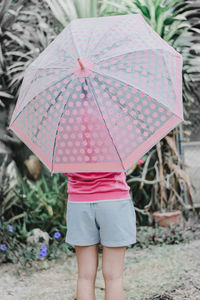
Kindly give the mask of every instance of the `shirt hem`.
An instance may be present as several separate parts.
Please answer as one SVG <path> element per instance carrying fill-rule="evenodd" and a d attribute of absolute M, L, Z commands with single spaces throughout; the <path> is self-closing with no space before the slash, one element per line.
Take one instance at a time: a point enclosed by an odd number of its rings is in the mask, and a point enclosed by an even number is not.
<path fill-rule="evenodd" d="M 113 199 L 96 200 L 90 201 L 72 201 L 68 200 L 68 202 L 73 203 L 99 203 L 113 201 L 120 201 L 129 200 L 131 199 L 130 195 L 128 198 Z"/>
<path fill-rule="evenodd" d="M 118 191 L 115 192 L 111 191 L 113 192 L 96 193 L 90 194 L 75 194 L 69 193 L 68 196 L 68 201 L 72 202 L 76 201 L 77 202 L 85 202 L 94 201 L 101 200 L 99 201 L 105 200 L 122 199 L 126 198 L 130 198 L 131 197 L 129 191 L 120 192 Z"/>

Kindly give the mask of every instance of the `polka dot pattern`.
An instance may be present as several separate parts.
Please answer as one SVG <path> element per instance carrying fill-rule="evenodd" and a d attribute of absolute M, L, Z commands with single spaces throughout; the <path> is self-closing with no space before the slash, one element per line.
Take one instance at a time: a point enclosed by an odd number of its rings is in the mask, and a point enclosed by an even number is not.
<path fill-rule="evenodd" d="M 146 140 L 173 115 L 160 104 L 156 103 L 154 99 L 137 89 L 113 79 L 93 73 L 93 77 L 84 79 L 81 83 L 79 78 L 73 81 L 73 85 L 69 83 L 65 84 L 63 81 L 47 89 L 32 99 L 28 106 L 24 109 L 24 113 L 19 115 L 17 121 L 17 126 L 21 128 L 29 137 L 47 156 L 50 161 L 53 157 L 56 164 L 62 163 L 111 162 L 126 158 Z"/>
<path fill-rule="evenodd" d="M 144 26 L 142 18 L 138 17 L 134 18 L 130 16 L 116 16 L 111 23 L 109 17 L 104 17 L 104 22 L 100 22 L 100 18 L 82 19 L 71 22 L 28 68 L 25 73 L 16 107 L 11 122 L 15 120 L 15 124 L 28 138 L 47 158 L 51 162 L 50 169 L 53 165 L 66 167 L 69 172 L 68 164 L 81 165 L 92 163 L 107 163 L 124 162 L 139 149 L 146 142 L 171 119 L 177 109 L 177 97 L 178 93 L 177 88 L 178 77 L 176 69 L 178 59 L 174 52 L 168 48 L 166 52 L 166 43 L 156 36 L 148 26 Z M 84 74 L 77 60 L 80 56 L 85 67 Z M 132 33 L 128 28 L 134 28 Z M 98 22 L 99 26 L 95 26 Z"/>
<path fill-rule="evenodd" d="M 159 50 L 148 50 L 142 51 L 142 50 L 135 53 L 127 54 L 120 55 L 115 58 L 109 58 L 97 64 L 95 70 L 97 72 L 116 79 L 129 84 L 136 87 L 142 91 L 141 95 L 146 94 L 157 100 L 170 109 L 175 110 L 176 108 L 176 95 L 174 86 L 176 78 L 175 77 L 175 67 L 176 65 L 174 56 L 168 53 L 163 58 L 163 53 Z M 168 66 L 174 66 L 168 72 Z M 120 89 L 117 94 L 121 93 Z M 128 94 L 127 97 L 131 97 Z"/>

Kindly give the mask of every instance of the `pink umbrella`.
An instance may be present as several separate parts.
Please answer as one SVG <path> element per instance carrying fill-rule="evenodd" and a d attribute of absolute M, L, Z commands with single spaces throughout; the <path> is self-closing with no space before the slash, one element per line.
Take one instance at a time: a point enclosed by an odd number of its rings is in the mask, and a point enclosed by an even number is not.
<path fill-rule="evenodd" d="M 139 14 L 79 19 L 73 20 L 37 58 L 29 66 L 25 72 L 18 99 L 10 124 L 10 128 L 38 157 L 52 173 L 77 172 L 117 172 L 126 171 L 154 145 L 183 120 L 182 87 L 182 56 L 176 51 L 151 28 Z"/>

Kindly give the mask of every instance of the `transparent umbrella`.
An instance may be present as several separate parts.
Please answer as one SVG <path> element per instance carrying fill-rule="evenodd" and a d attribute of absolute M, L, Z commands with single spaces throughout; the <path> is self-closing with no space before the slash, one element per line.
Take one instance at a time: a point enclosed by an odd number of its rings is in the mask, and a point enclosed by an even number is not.
<path fill-rule="evenodd" d="M 18 99 L 10 124 L 10 128 L 38 157 L 52 173 L 77 172 L 117 172 L 126 171 L 154 145 L 183 120 L 182 85 L 182 56 L 156 33 L 146 22 L 140 14 L 129 14 L 131 15 L 111 16 L 94 18 L 76 19 L 69 23 L 48 47 L 29 65 L 25 72 Z"/>

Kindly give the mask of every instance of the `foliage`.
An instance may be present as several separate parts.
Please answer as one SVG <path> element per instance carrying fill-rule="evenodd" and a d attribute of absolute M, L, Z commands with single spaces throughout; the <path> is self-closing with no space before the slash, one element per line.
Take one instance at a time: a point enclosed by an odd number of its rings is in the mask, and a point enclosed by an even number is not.
<path fill-rule="evenodd" d="M 149 24 L 170 44 L 182 53 L 184 59 L 183 74 L 184 83 L 183 92 L 185 104 L 190 103 L 194 97 L 192 85 L 197 79 L 199 75 L 198 44 L 194 42 L 194 34 L 200 32 L 195 22 L 190 24 L 188 20 L 194 12 L 195 7 L 190 1 L 148 0 L 99 1 L 85 0 L 63 1 L 47 0 L 43 1 L 31 0 L 25 2 L 21 0 L 19 1 L 3 0 L 0 4 L 0 74 L 0 106 L 4 108 L 7 118 L 7 124 L 9 124 L 11 114 L 18 96 L 25 69 L 49 44 L 70 20 L 74 18 L 89 17 L 135 13 L 141 13 Z M 15 224 L 16 228 L 17 239 L 24 242 L 28 231 L 35 227 L 39 227 L 50 234 L 55 231 L 59 231 L 62 235 L 66 232 L 64 210 L 66 191 L 66 185 L 61 175 L 54 174 L 50 179 L 49 174 L 42 173 L 41 178 L 36 181 L 31 180 L 18 171 L 18 183 L 15 187 L 11 186 L 10 176 L 6 177 L 0 201 L 0 216 L 11 224 Z M 131 186 L 139 221 L 142 222 L 144 217 L 148 217 L 148 211 L 167 208 L 171 209 L 179 204 L 184 206 L 183 197 L 183 191 L 185 187 L 192 205 L 191 192 L 191 185 L 187 176 L 180 168 L 182 163 L 177 153 L 175 135 L 177 131 L 175 130 L 144 157 L 144 165 L 133 166 L 128 173 L 128 182 Z M 11 159 L 15 159 L 19 152 L 24 153 L 21 149 L 17 148 L 20 142 L 11 132 L 7 132 L 4 125 L 0 124 L 0 129 L 5 129 L 5 134 L 0 136 L 0 141 L 9 146 L 12 153 Z M 24 163 L 24 156 L 20 162 L 15 161 L 20 165 Z"/>
<path fill-rule="evenodd" d="M 30 10 L 30 6 L 21 3 L 25 1 L 18 1 L 17 3 L 13 4 L 11 0 L 8 1 L 4 0 L 0 8 L 1 44 L 0 58 L 2 74 L 1 82 L 4 82 L 4 88 L 10 89 L 8 91 L 18 97 L 19 87 L 22 81 L 24 72 L 30 63 L 37 57 L 39 53 L 47 47 L 50 42 L 55 38 L 55 34 L 50 25 L 50 21 L 48 17 L 48 9 L 39 12 L 39 8 L 35 5 L 34 11 Z M 3 98 L 2 102 L 6 105 Z"/>
<path fill-rule="evenodd" d="M 184 194 L 186 190 L 188 200 L 191 206 L 194 207 L 191 194 L 191 191 L 194 187 L 187 173 L 180 168 L 183 163 L 177 150 L 176 141 L 175 137 L 177 133 L 175 129 L 163 139 L 156 146 L 151 149 L 144 159 L 144 165 L 136 168 L 131 168 L 127 174 L 127 182 L 131 188 L 132 196 L 137 214 L 139 224 L 150 222 L 152 212 L 156 210 L 165 211 L 177 209 L 183 209 L 187 206 L 184 201 Z"/>
<path fill-rule="evenodd" d="M 16 162 L 20 161 L 20 154 L 24 149 L 22 141 L 17 138 L 11 131 L 8 131 L 8 127 L 19 93 L 19 89 L 24 76 L 24 72 L 31 62 L 37 57 L 40 52 L 44 50 L 51 41 L 55 38 L 56 34 L 53 27 L 55 22 L 47 6 L 38 3 L 40 2 L 35 0 L 25 2 L 21 0 L 17 1 L 16 3 L 10 0 L 3 0 L 0 4 L 0 37 L 1 41 L 0 46 L 0 110 L 1 117 L 0 128 L 0 153 L 9 153 L 9 159 L 14 158 Z M 19 151 L 13 151 L 13 149 L 19 149 Z"/>
<path fill-rule="evenodd" d="M 4 216 L 9 224 L 15 223 L 16 228 L 19 235 L 23 241 L 26 239 L 28 232 L 37 227 L 51 234 L 52 231 L 59 230 L 64 235 L 66 230 L 65 221 L 66 223 L 65 213 L 67 198 L 67 180 L 63 180 L 64 175 L 60 174 L 54 174 L 53 176 L 47 175 L 45 176 L 43 171 L 40 178 L 36 181 L 31 180 L 25 176 L 22 178 L 20 173 L 17 169 L 17 180 L 14 186 L 10 187 L 10 181 L 8 177 L 5 183 L 3 200 L 0 205 L 0 217 Z M 12 194 L 7 193 L 12 188 Z"/>
<path fill-rule="evenodd" d="M 26 244 L 20 241 L 18 237 L 17 228 L 16 224 L 10 225 L 10 223 L 5 221 L 4 218 L 0 217 L 0 263 L 4 262 L 10 262 L 18 265 L 28 272 L 28 267 L 32 266 L 32 263 L 37 260 L 55 260 L 60 257 L 62 253 L 71 253 L 68 246 L 64 240 L 59 232 L 55 232 L 50 238 L 50 242 L 47 246 L 44 244 L 39 245 L 31 244 Z M 46 263 L 46 267 L 49 265 Z"/>
<path fill-rule="evenodd" d="M 192 226 L 178 225 L 172 225 L 169 227 L 161 227 L 157 225 L 153 226 L 155 227 L 147 226 L 141 226 L 137 228 L 137 240 L 136 244 L 133 245 L 134 248 L 148 248 L 149 246 L 158 245 L 163 245 L 167 244 L 169 245 L 178 244 L 189 241 L 189 240 L 193 239 L 193 231 L 195 228 L 195 226 L 191 227 Z M 189 236 L 188 234 L 189 231 Z"/>
<path fill-rule="evenodd" d="M 109 14 L 109 9 L 115 10 L 112 5 L 111 7 L 110 5 L 104 3 L 104 0 L 103 1 L 93 0 L 72 0 L 74 1 L 69 0 L 63 1 L 49 0 L 45 0 L 51 9 L 53 14 L 57 20 L 57 21 L 61 23 L 64 28 L 68 23 L 74 19 L 79 18 L 84 18 L 104 16 L 108 14 Z"/>
<path fill-rule="evenodd" d="M 97 0 L 76 0 L 72 1 L 68 0 L 59 2 L 55 0 L 51 1 L 52 0 L 45 0 L 51 9 L 56 19 L 65 27 L 67 23 L 76 18 L 96 17 L 97 15 Z"/>
<path fill-rule="evenodd" d="M 22 177 L 16 166 L 15 167 L 17 171 L 15 174 L 15 179 L 9 174 L 4 183 L 3 194 L 3 198 L 0 204 L 0 245 L 6 245 L 7 252 L 1 251 L 0 255 L 1 259 L 13 262 L 19 262 L 24 267 L 33 260 L 35 260 L 39 254 L 39 250 L 38 247 L 26 245 L 26 239 L 30 231 L 35 228 L 39 228 L 43 231 L 48 233 L 50 236 L 54 235 L 50 240 L 50 244 L 47 249 L 48 254 L 44 255 L 50 259 L 54 259 L 59 256 L 58 248 L 65 252 L 72 247 L 65 242 L 66 229 L 66 217 L 67 191 L 67 180 L 65 176 L 61 174 L 54 174 L 51 177 L 49 173 L 45 174 L 46 170 L 44 169 L 39 179 L 35 181 L 30 179 L 26 176 Z M 12 233 L 8 231 L 9 226 L 13 228 Z M 59 232 L 59 236 L 54 234 L 55 232 Z M 53 237 L 57 238 L 56 241 Z"/>

